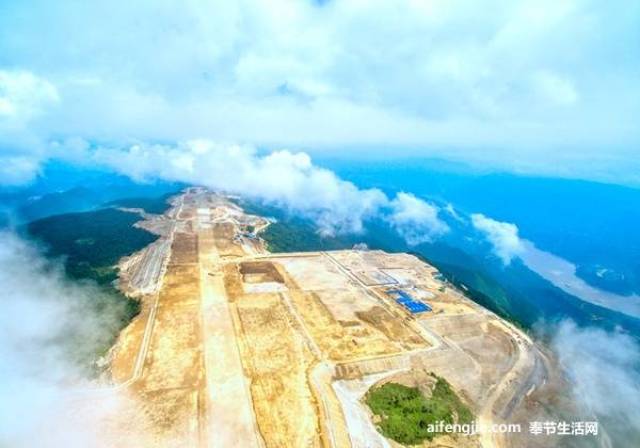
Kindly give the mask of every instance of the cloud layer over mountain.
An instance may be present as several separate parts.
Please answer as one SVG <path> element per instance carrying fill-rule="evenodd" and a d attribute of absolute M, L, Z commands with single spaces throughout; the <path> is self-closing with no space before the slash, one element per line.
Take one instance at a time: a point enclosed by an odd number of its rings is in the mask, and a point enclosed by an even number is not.
<path fill-rule="evenodd" d="M 110 446 L 99 434 L 106 429 L 106 420 L 119 414 L 127 398 L 113 390 L 91 395 L 89 391 L 98 386 L 87 378 L 87 363 L 98 351 L 108 347 L 119 316 L 117 304 L 102 307 L 99 311 L 93 305 L 104 292 L 91 283 L 73 283 L 66 278 L 60 265 L 45 259 L 36 247 L 7 232 L 0 232 L 0 279 L 4 289 L 1 299 L 3 311 L 0 315 L 0 429 L 0 446 L 23 448 L 38 446 L 43 447 L 94 448 Z"/>
<path fill-rule="evenodd" d="M 482 214 L 473 214 L 471 217 L 473 226 L 478 230 L 485 234 L 487 240 L 491 243 L 494 254 L 506 265 L 510 264 L 513 258 L 521 254 L 524 250 L 524 245 L 518 234 L 518 228 L 515 224 L 499 221 L 489 218 Z"/>
<path fill-rule="evenodd" d="M 523 170 L 637 183 L 640 98 L 639 68 L 640 6 L 634 2 L 554 1 L 380 1 L 243 0 L 231 2 L 188 1 L 88 2 L 0 1 L 0 121 L 2 157 L 23 173 L 12 179 L 4 172 L 4 183 L 23 181 L 38 168 L 37 162 L 56 155 L 46 143 L 52 139 L 78 137 L 91 141 L 180 141 L 196 138 L 274 148 L 290 147 L 356 154 L 380 153 L 435 155 Z"/>
<path fill-rule="evenodd" d="M 326 234 L 345 233 L 359 233 L 363 231 L 363 223 L 366 219 L 385 217 L 412 245 L 441 235 L 447 231 L 447 226 L 438 216 L 439 208 L 407 193 L 400 193 L 392 200 L 378 189 L 360 189 L 352 183 L 341 179 L 331 171 L 314 165 L 306 153 L 283 150 L 260 154 L 251 146 L 226 145 L 206 140 L 192 140 L 173 145 L 134 145 L 126 148 L 112 147 L 99 147 L 86 151 L 86 158 L 91 158 L 93 163 L 110 168 L 139 180 L 160 179 L 192 183 L 242 195 L 282 207 L 292 212 L 313 220 L 321 232 Z"/>
<path fill-rule="evenodd" d="M 580 328 L 570 321 L 564 321 L 555 328 L 552 345 L 562 366 L 567 370 L 572 387 L 571 392 L 578 408 L 588 415 L 596 415 L 613 440 L 613 446 L 624 446 L 637 439 L 640 429 L 640 409 L 638 405 L 640 398 L 640 347 L 636 339 L 619 331 L 608 332 L 594 327 Z"/>

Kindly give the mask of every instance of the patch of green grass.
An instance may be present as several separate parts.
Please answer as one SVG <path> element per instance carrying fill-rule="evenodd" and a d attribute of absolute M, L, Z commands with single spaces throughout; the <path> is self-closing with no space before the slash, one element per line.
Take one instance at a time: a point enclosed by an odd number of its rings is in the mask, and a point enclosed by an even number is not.
<path fill-rule="evenodd" d="M 428 430 L 430 425 L 436 425 L 441 421 L 445 423 L 471 423 L 473 415 L 466 405 L 462 402 L 444 379 L 437 377 L 431 397 L 425 397 L 419 389 L 410 387 L 395 383 L 387 383 L 368 392 L 365 399 L 372 412 L 380 418 L 379 429 L 385 436 L 402 444 L 411 445 L 418 444 L 425 440 L 431 440 L 438 434 Z"/>

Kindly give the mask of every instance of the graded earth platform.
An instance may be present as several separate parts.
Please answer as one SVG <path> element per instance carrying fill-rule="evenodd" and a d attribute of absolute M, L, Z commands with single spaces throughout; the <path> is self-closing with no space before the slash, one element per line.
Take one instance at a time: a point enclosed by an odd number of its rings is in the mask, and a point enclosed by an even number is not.
<path fill-rule="evenodd" d="M 469 424 L 473 419 L 488 430 L 465 436 L 441 434 L 429 446 L 506 446 L 509 438 L 516 440 L 524 435 L 488 429 L 494 425 L 524 421 L 526 409 L 536 406 L 536 396 L 547 393 L 554 369 L 545 353 L 524 332 L 470 300 L 441 277 L 439 271 L 412 255 L 371 250 L 351 250 L 287 253 L 269 253 L 259 235 L 270 223 L 265 217 L 249 215 L 223 195 L 200 188 L 191 188 L 171 199 L 171 208 L 162 215 L 147 215 L 137 225 L 161 236 L 157 241 L 121 261 L 119 286 L 128 294 L 140 298 L 143 312 L 122 332 L 113 350 L 111 365 L 114 387 L 126 389 L 132 398 L 131 414 L 146 417 L 135 430 L 146 436 L 138 446 L 349 447 L 382 447 L 397 446 L 375 427 L 380 421 L 367 404 L 368 394 L 393 383 L 432 394 L 437 381 L 447 384 L 457 405 L 443 411 L 450 423 Z M 115 438 L 125 429 L 114 429 Z M 546 420 L 542 409 L 538 419 Z"/>

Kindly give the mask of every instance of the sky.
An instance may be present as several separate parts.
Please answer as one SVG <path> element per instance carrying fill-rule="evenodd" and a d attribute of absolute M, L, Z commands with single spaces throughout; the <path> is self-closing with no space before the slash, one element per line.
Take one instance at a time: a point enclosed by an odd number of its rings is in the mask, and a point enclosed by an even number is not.
<path fill-rule="evenodd" d="M 105 144 L 127 150 L 134 144 L 177 143 L 199 138 L 226 145 L 248 145 L 264 149 L 358 157 L 437 156 L 511 171 L 588 178 L 640 186 L 640 128 L 636 123 L 640 110 L 640 3 L 624 1 L 386 1 L 343 0 L 322 2 L 273 0 L 203 1 L 0 1 L 0 179 L 4 185 L 28 183 L 47 159 L 56 158 L 87 161 L 85 148 Z"/>

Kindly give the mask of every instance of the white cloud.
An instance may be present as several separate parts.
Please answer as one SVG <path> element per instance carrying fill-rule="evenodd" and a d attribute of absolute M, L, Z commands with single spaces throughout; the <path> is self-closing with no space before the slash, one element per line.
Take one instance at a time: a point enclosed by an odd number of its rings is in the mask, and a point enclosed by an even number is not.
<path fill-rule="evenodd" d="M 26 1 L 3 4 L 0 16 L 0 55 L 12 73 L 37 73 L 41 82 L 28 92 L 39 92 L 52 100 L 54 84 L 60 102 L 54 113 L 41 113 L 31 130 L 43 140 L 78 136 L 90 140 L 182 141 L 197 137 L 262 146 L 344 151 L 346 147 L 380 152 L 389 147 L 411 147 L 407 151 L 539 171 L 579 170 L 584 177 L 603 153 L 619 155 L 611 167 L 634 177 L 634 167 L 640 135 L 634 119 L 640 112 L 640 86 L 637 80 L 637 34 L 640 7 L 624 2 L 597 3 L 581 0 L 559 4 L 550 0 L 541 2 L 407 1 L 364 2 L 355 0 L 329 2 L 244 0 L 214 4 L 203 2 L 110 2 L 108 8 L 98 3 Z M 6 116 L 16 110 L 43 110 L 3 97 L 1 108 Z"/>
<path fill-rule="evenodd" d="M 452 203 L 448 203 L 447 204 L 444 208 L 445 211 L 458 222 L 464 222 L 464 220 L 456 210 Z"/>
<path fill-rule="evenodd" d="M 404 237 L 408 244 L 415 245 L 431 241 L 435 238 L 441 236 L 449 231 L 447 224 L 438 217 L 439 209 L 435 206 L 424 201 L 416 197 L 412 194 L 399 192 L 390 204 L 391 210 L 391 214 L 387 217 L 390 224 Z"/>
<path fill-rule="evenodd" d="M 105 293 L 90 284 L 72 283 L 65 278 L 59 265 L 46 261 L 36 248 L 10 233 L 0 232 L 0 281 L 4 287 L 0 317 L 0 432 L 0 445 L 21 448 L 37 446 L 55 448 L 64 447 L 79 448 L 83 447 L 98 448 L 113 446 L 101 434 L 107 429 L 106 422 L 121 414 L 128 399 L 123 393 L 105 392 L 92 396 L 88 390 L 99 386 L 88 378 L 80 360 L 85 361 L 83 355 L 94 354 L 110 340 L 119 315 L 117 305 L 108 305 L 98 311 L 92 304 Z M 135 446 L 135 440 L 124 444 Z"/>
<path fill-rule="evenodd" d="M 497 221 L 487 217 L 482 214 L 472 214 L 472 224 L 475 228 L 483 233 L 491 244 L 493 252 L 498 256 L 505 265 L 510 264 L 514 257 L 518 256 L 525 251 L 524 241 L 518 236 L 518 229 L 516 225 L 511 223 Z"/>
<path fill-rule="evenodd" d="M 98 164 L 109 167 L 138 180 L 157 178 L 208 186 L 214 189 L 231 192 L 279 206 L 313 220 L 321 232 L 326 234 L 363 232 L 363 222 L 370 218 L 383 217 L 411 244 L 417 244 L 440 236 L 448 231 L 447 225 L 438 218 L 438 208 L 410 194 L 400 192 L 392 201 L 379 189 L 361 189 L 337 176 L 331 171 L 314 165 L 309 155 L 303 152 L 283 150 L 260 154 L 253 147 L 219 143 L 201 139 L 188 141 L 173 145 L 160 145 L 136 144 L 127 148 L 111 147 L 99 147 L 86 153 Z"/>
<path fill-rule="evenodd" d="M 21 185 L 29 182 L 37 175 L 40 165 L 40 160 L 36 157 L 32 157 L 24 155 L 9 155 L 7 156 L 0 156 L 0 185 Z"/>
<path fill-rule="evenodd" d="M 543 96 L 548 98 L 550 102 L 556 103 L 561 106 L 570 106 L 575 104 L 579 100 L 579 95 L 571 81 L 556 74 L 545 71 L 541 71 L 534 74 L 533 79 L 535 87 Z"/>
<path fill-rule="evenodd" d="M 286 150 L 276 151 L 263 155 L 258 155 L 253 147 L 215 143 L 207 140 L 194 140 L 174 145 L 152 145 L 138 144 L 125 149 L 103 147 L 96 149 L 93 155 L 95 161 L 137 179 L 156 178 L 194 183 L 217 189 L 241 194 L 247 197 L 260 199 L 313 219 L 321 231 L 328 234 L 347 232 L 362 232 L 364 220 L 378 214 L 388 203 L 387 196 L 377 189 L 359 189 L 354 185 L 339 178 L 333 172 L 314 166 L 308 154 Z"/>
<path fill-rule="evenodd" d="M 59 96 L 56 88 L 48 81 L 38 77 L 28 71 L 12 71 L 0 69 L 0 125 L 10 127 L 21 127 L 25 125 L 32 119 L 42 113 L 48 106 L 59 101 Z"/>
<path fill-rule="evenodd" d="M 587 417 L 595 414 L 613 439 L 613 446 L 625 446 L 640 430 L 640 378 L 637 367 L 640 362 L 640 348 L 637 341 L 630 336 L 618 331 L 607 332 L 598 328 L 580 328 L 570 321 L 564 321 L 555 329 L 552 345 L 559 358 L 560 363 L 569 373 L 569 377 L 575 402 Z"/>
<path fill-rule="evenodd" d="M 0 185 L 18 185 L 31 181 L 38 172 L 41 161 L 50 156 L 42 153 L 41 139 L 36 130 L 32 128 L 34 121 L 46 113 L 48 109 L 59 101 L 58 91 L 50 82 L 28 71 L 20 70 L 3 70 L 0 66 Z"/>

